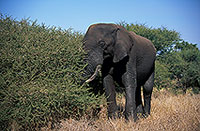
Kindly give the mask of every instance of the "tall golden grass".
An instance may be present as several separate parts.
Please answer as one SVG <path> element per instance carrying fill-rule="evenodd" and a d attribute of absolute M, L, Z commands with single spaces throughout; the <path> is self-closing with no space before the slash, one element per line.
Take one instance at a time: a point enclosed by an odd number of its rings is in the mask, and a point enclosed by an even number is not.
<path fill-rule="evenodd" d="M 80 120 L 69 119 L 67 120 L 63 120 L 60 125 L 56 130 L 63 131 L 133 131 L 131 130 L 138 131 L 149 131 L 160 130 L 177 131 L 181 130 L 182 131 L 196 131 L 200 130 L 200 94 L 195 95 L 193 94 L 188 93 L 184 95 L 183 94 L 175 95 L 167 91 L 154 91 L 152 99 L 152 104 L 151 115 L 145 119 L 143 118 L 140 119 L 136 122 L 126 122 L 123 117 L 118 119 L 112 120 L 108 120 L 106 114 L 106 107 L 103 107 L 99 115 L 100 115 L 98 119 L 89 119 L 83 118 Z M 118 97 L 118 102 L 123 103 L 125 102 L 124 97 Z"/>

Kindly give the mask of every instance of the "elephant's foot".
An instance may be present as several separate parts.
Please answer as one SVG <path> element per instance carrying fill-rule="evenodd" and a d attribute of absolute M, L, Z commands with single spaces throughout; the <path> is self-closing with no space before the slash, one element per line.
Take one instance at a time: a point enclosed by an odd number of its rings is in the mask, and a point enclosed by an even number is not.
<path fill-rule="evenodd" d="M 127 121 L 132 121 L 136 122 L 138 119 L 138 117 L 136 111 L 126 112 L 127 111 L 124 112 L 125 118 Z"/>
<path fill-rule="evenodd" d="M 124 113 L 126 120 L 133 120 L 135 122 L 140 118 L 142 118 L 146 116 L 144 112 L 144 108 L 142 104 L 140 105 L 138 105 L 135 111 L 127 113 L 126 112 Z"/>
<path fill-rule="evenodd" d="M 112 112 L 114 113 L 108 113 L 108 119 L 117 119 L 118 117 L 118 113 L 116 112 Z"/>
<path fill-rule="evenodd" d="M 143 116 L 145 118 L 147 118 L 150 114 L 149 113 L 144 111 Z"/>
<path fill-rule="evenodd" d="M 112 105 L 108 106 L 108 119 L 116 119 L 117 117 L 117 112 L 118 110 L 117 105 L 113 105 L 111 106 Z"/>
<path fill-rule="evenodd" d="M 144 107 L 144 116 L 145 118 L 149 116 L 150 114 L 150 105 L 149 107 L 150 103 L 149 105 Z"/>
<path fill-rule="evenodd" d="M 124 115 L 123 114 L 124 109 L 122 105 L 118 105 L 117 108 L 118 109 L 112 112 L 108 112 L 108 118 L 111 119 L 115 119 L 120 118 Z"/>
<path fill-rule="evenodd" d="M 145 113 L 143 105 L 141 104 L 142 105 L 138 105 L 136 109 L 137 117 L 140 118 L 144 118 L 145 117 Z"/>
<path fill-rule="evenodd" d="M 143 104 L 139 105 L 138 105 L 136 109 L 136 113 L 139 114 L 143 114 L 144 112 L 144 107 L 141 105 Z"/>

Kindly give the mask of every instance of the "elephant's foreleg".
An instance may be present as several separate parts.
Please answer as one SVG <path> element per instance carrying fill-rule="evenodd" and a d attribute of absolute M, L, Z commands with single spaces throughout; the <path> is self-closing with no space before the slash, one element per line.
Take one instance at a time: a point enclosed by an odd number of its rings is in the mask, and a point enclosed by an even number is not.
<path fill-rule="evenodd" d="M 153 88 L 154 80 L 154 71 L 146 82 L 145 82 L 143 90 L 144 100 L 144 110 L 146 116 L 147 114 L 147 117 L 150 113 L 151 103 L 151 97 Z"/>
<path fill-rule="evenodd" d="M 103 86 L 104 86 L 107 99 L 108 105 L 108 117 L 111 118 L 115 118 L 116 116 L 116 112 L 118 109 L 116 101 L 115 85 L 114 84 L 113 77 L 109 74 L 107 75 L 103 78 Z"/>
<path fill-rule="evenodd" d="M 137 119 L 136 108 L 136 93 L 137 81 L 136 77 L 137 79 L 136 68 L 136 64 L 134 59 L 130 59 L 130 60 L 126 65 L 126 71 L 123 75 L 122 77 L 122 81 L 125 87 L 126 98 L 125 111 L 125 117 L 126 119 L 130 119 L 130 118 L 135 120 Z"/>

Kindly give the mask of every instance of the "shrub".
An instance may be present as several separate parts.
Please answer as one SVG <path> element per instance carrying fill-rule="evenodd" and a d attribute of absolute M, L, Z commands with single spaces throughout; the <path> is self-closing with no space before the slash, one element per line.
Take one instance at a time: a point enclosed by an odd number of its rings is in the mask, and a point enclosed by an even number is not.
<path fill-rule="evenodd" d="M 165 64 L 160 63 L 162 62 L 156 61 L 155 66 L 155 80 L 154 84 L 156 88 L 160 90 L 160 89 L 165 88 L 172 88 L 174 87 L 176 82 L 171 80 L 170 78 L 171 74 Z"/>
<path fill-rule="evenodd" d="M 72 32 L 70 29 L 64 30 L 54 27 L 48 27 L 43 24 L 39 26 L 36 21 L 31 21 L 27 19 L 19 21 L 17 21 L 9 17 L 1 15 L 0 22 L 0 86 L 0 127 L 2 130 L 6 129 L 10 129 L 12 124 L 16 124 L 19 130 L 36 130 L 50 122 L 58 121 L 62 118 L 71 117 L 77 118 L 85 113 L 90 112 L 94 108 L 98 107 L 101 100 L 101 98 L 91 93 L 88 88 L 79 84 L 81 79 L 82 70 L 86 65 L 83 60 L 84 53 L 81 42 L 83 35 L 77 32 Z"/>
<path fill-rule="evenodd" d="M 199 66 L 200 62 L 200 51 L 197 49 L 184 49 L 186 50 L 178 51 L 174 51 L 166 55 L 161 59 L 167 67 L 168 68 L 170 73 L 171 73 L 170 77 L 172 80 L 177 79 L 177 87 L 175 88 L 181 88 L 185 93 L 188 88 L 195 88 L 198 90 L 200 84 L 199 70 L 200 70 Z M 196 90 L 195 92 L 197 92 Z"/>

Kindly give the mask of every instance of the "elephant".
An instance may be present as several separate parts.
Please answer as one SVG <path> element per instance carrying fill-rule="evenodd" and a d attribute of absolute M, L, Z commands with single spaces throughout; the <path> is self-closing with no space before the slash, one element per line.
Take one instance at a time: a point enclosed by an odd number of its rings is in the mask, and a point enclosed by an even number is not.
<path fill-rule="evenodd" d="M 97 23 L 99 24 L 94 24 L 89 27 L 83 39 L 83 48 L 86 52 L 87 56 L 86 60 L 88 64 L 85 69 L 84 73 L 86 78 L 85 82 L 90 82 L 94 80 L 100 70 L 101 70 L 103 87 L 105 90 L 105 94 L 107 99 L 108 105 L 108 118 L 117 118 L 118 108 L 116 100 L 115 84 L 117 83 L 124 88 L 126 101 L 124 114 L 126 119 L 129 120 L 131 119 L 135 121 L 138 119 L 138 113 L 142 113 L 145 117 L 146 116 L 150 115 L 151 99 L 154 81 L 155 62 L 156 56 L 156 50 L 154 46 L 151 41 L 143 37 L 138 35 L 131 31 L 127 31 L 124 27 L 119 25 L 108 23 Z M 144 104 L 143 105 L 141 94 L 141 87 L 143 87 Z"/>

